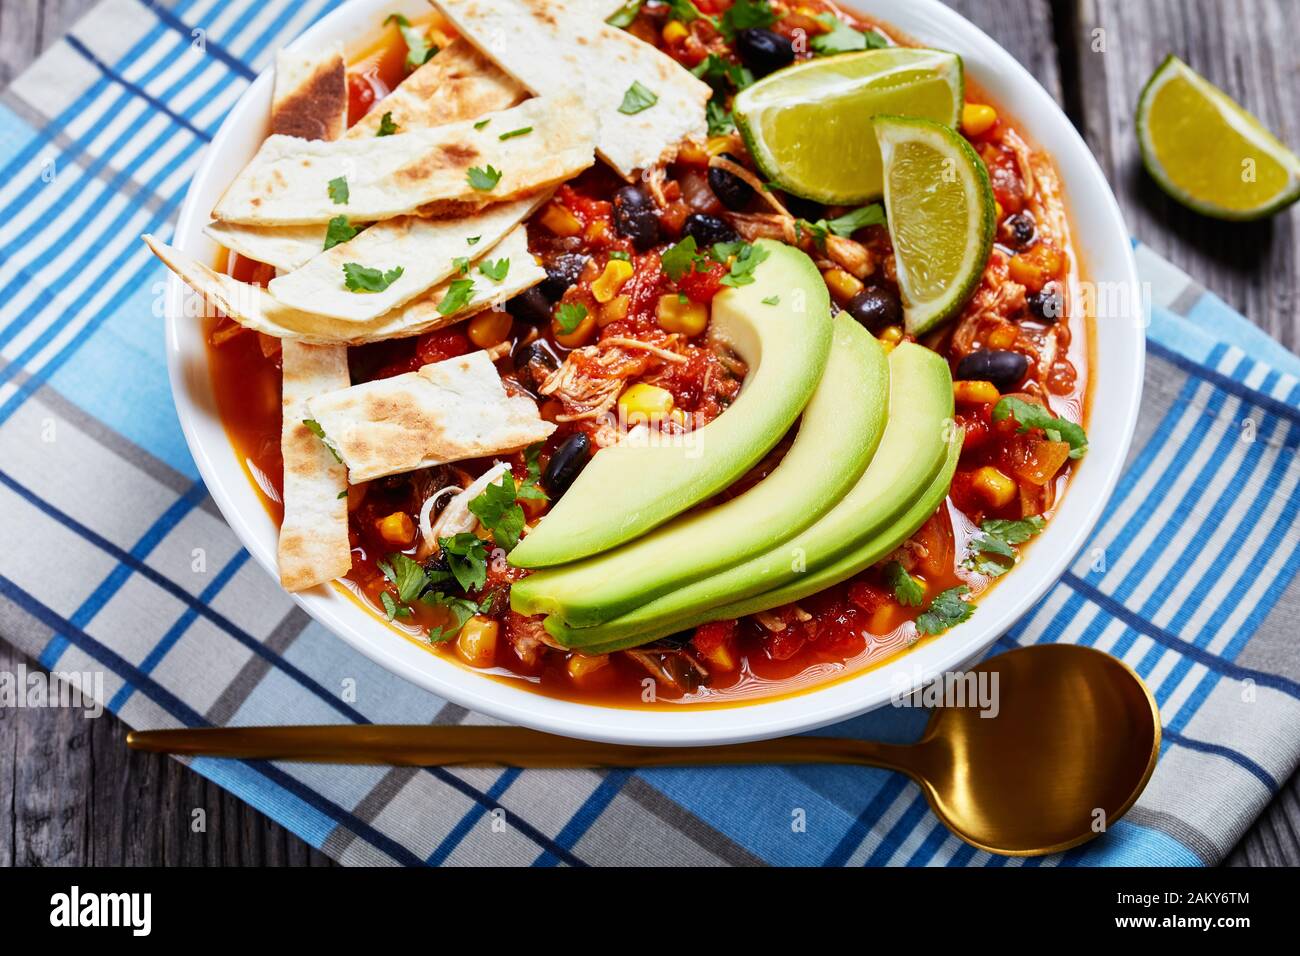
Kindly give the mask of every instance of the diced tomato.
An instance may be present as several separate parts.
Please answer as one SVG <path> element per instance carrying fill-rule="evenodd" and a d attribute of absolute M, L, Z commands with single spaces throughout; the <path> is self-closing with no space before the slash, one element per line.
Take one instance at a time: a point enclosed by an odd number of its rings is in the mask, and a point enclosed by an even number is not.
<path fill-rule="evenodd" d="M 465 334 L 458 327 L 434 331 L 419 337 L 416 348 L 416 353 L 421 365 L 437 362 L 450 358 L 466 354 L 470 351 L 470 343 Z"/>
<path fill-rule="evenodd" d="M 347 75 L 348 83 L 348 121 L 349 127 L 365 116 L 376 101 L 386 96 L 390 91 L 379 75 L 377 67 L 359 72 L 350 71 Z"/>
<path fill-rule="evenodd" d="M 699 266 L 682 276 L 678 283 L 679 290 L 694 302 L 708 304 L 722 287 L 721 280 L 727 273 L 727 267 L 720 263 L 711 262 L 706 266 Z"/>
<path fill-rule="evenodd" d="M 806 642 L 802 629 L 788 625 L 780 630 L 765 633 L 762 642 L 764 653 L 771 659 L 777 661 L 789 660 L 802 649 Z"/>
<path fill-rule="evenodd" d="M 736 620 L 710 622 L 697 627 L 692 642 L 697 652 L 719 670 L 727 671 L 734 670 L 738 663 L 737 632 L 738 628 Z"/>
<path fill-rule="evenodd" d="M 873 612 L 888 602 L 889 596 L 884 590 L 864 580 L 857 580 L 850 584 L 848 590 L 849 601 L 864 611 Z"/>

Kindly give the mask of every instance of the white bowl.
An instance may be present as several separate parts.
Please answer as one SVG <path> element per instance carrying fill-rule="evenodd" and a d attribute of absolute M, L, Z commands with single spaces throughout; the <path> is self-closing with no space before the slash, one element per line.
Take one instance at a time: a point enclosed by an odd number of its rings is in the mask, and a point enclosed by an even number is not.
<path fill-rule="evenodd" d="M 904 674 L 910 683 L 955 668 L 990 646 L 1048 590 L 1085 542 L 1116 483 L 1128 449 L 1139 406 L 1144 366 L 1144 333 L 1142 305 L 1131 295 L 1120 310 L 1096 323 L 1091 369 L 1090 451 L 1078 466 L 1058 512 L 1014 573 L 982 598 L 969 621 L 875 669 L 791 696 L 715 708 L 639 709 L 600 706 L 551 698 L 482 675 L 421 649 L 330 587 L 294 596 L 309 614 L 370 659 L 435 694 L 496 718 L 553 733 L 610 742 L 647 745 L 704 745 L 766 738 L 806 731 L 863 713 L 890 700 Z M 854 5 L 920 42 L 960 53 L 969 76 L 996 102 L 1012 110 L 1019 128 L 1054 159 L 1066 189 L 1075 241 L 1091 281 L 1130 291 L 1139 288 L 1128 233 L 1111 191 L 1091 153 L 1054 101 L 1016 60 L 971 23 L 935 0 L 860 0 Z M 173 275 L 167 288 L 167 352 L 174 399 L 189 447 L 207 486 L 236 535 L 267 572 L 276 576 L 277 530 L 247 478 L 216 412 L 201 325 L 184 311 L 184 285 Z M 217 249 L 201 230 L 217 197 L 256 150 L 264 136 L 272 89 L 270 69 L 257 78 L 232 110 L 203 158 L 182 208 L 174 242 L 183 250 L 211 262 Z M 354 0 L 324 18 L 295 41 L 294 47 L 313 47 L 335 39 L 347 42 L 370 34 L 386 15 L 398 11 L 413 15 L 428 9 L 424 0 Z"/>

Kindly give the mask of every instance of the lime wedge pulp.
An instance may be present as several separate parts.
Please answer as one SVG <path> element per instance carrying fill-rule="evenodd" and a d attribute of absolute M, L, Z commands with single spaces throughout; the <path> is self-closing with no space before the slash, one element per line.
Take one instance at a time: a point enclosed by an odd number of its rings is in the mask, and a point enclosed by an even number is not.
<path fill-rule="evenodd" d="M 895 255 L 907 333 L 917 337 L 957 313 L 978 285 L 990 254 L 995 230 L 995 203 L 985 165 L 966 140 L 951 128 L 929 120 L 906 117 L 877 116 L 874 123 L 883 163 L 885 208 Z"/>
<path fill-rule="evenodd" d="M 956 54 L 928 49 L 891 47 L 810 60 L 778 71 L 738 93 L 732 111 L 749 150 L 765 177 L 785 191 L 826 204 L 854 204 L 880 197 L 882 189 L 880 158 L 872 131 L 872 117 L 879 114 L 918 116 L 955 126 L 960 115 L 964 87 L 962 61 Z"/>
<path fill-rule="evenodd" d="M 1252 115 L 1173 55 L 1169 55 L 1148 81 L 1139 100 L 1136 124 L 1144 165 L 1163 190 L 1179 202 L 1210 217 L 1238 220 L 1256 219 L 1271 214 L 1300 199 L 1300 159 L 1276 138 Z"/>

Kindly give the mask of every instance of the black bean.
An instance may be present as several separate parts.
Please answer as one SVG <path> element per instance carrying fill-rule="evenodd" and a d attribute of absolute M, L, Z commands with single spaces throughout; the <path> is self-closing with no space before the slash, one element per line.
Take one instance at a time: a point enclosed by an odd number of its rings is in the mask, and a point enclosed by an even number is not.
<path fill-rule="evenodd" d="M 747 28 L 739 31 L 736 35 L 736 51 L 742 62 L 757 76 L 764 76 L 793 62 L 795 55 L 792 40 L 771 31 L 760 28 Z"/>
<path fill-rule="evenodd" d="M 718 198 L 728 209 L 739 210 L 746 207 L 755 194 L 753 187 L 738 176 L 723 168 L 711 166 L 708 171 L 708 181 L 711 189 Z M 739 161 L 735 156 L 724 152 L 721 157 L 739 165 Z"/>
<path fill-rule="evenodd" d="M 688 216 L 683 223 L 683 235 L 695 237 L 697 249 L 704 249 L 717 243 L 734 242 L 739 239 L 738 233 L 723 219 L 705 214 L 697 213 Z"/>
<path fill-rule="evenodd" d="M 1016 385 L 1024 376 L 1028 369 L 1029 359 L 1023 353 L 1006 350 L 982 350 L 971 353 L 959 361 L 954 377 L 960 380 L 973 380 L 988 381 L 1004 391 Z"/>
<path fill-rule="evenodd" d="M 539 286 L 534 286 L 507 301 L 505 309 L 513 317 L 532 324 L 538 324 L 549 321 L 551 317 L 551 302 Z"/>
<path fill-rule="evenodd" d="M 869 286 L 851 298 L 845 308 L 853 318 L 869 329 L 877 332 L 886 327 L 902 324 L 903 316 L 902 304 L 898 292 L 884 286 Z"/>
<path fill-rule="evenodd" d="M 783 204 L 792 215 L 810 222 L 815 222 L 824 217 L 825 208 L 822 204 L 796 196 L 790 194 L 786 194 Z"/>
<path fill-rule="evenodd" d="M 576 282 L 589 257 L 580 253 L 565 253 L 555 257 L 545 265 L 547 276 L 538 286 L 551 303 L 559 301 L 567 289 Z"/>
<path fill-rule="evenodd" d="M 1011 237 L 1017 248 L 1023 249 L 1033 242 L 1036 235 L 1036 224 L 1034 219 L 1031 215 L 1022 212 L 1013 215 L 1006 220 L 1006 224 L 1011 234 Z"/>
<path fill-rule="evenodd" d="M 541 339 L 536 340 L 516 348 L 512 356 L 516 377 L 522 387 L 534 395 L 539 394 L 539 389 L 546 379 L 559 365 L 559 361 L 545 341 Z"/>
<path fill-rule="evenodd" d="M 584 433 L 575 433 L 559 445 L 551 456 L 542 475 L 542 482 L 549 495 L 554 499 L 563 495 L 585 467 L 590 457 L 590 441 Z"/>
<path fill-rule="evenodd" d="M 1030 293 L 1026 296 L 1026 303 L 1030 312 L 1035 318 L 1048 323 L 1055 323 L 1064 316 L 1064 300 L 1058 288 L 1053 284 L 1048 283 L 1040 292 Z"/>
<path fill-rule="evenodd" d="M 619 234 L 631 239 L 638 250 L 644 251 L 655 245 L 660 240 L 660 227 L 657 208 L 648 193 L 636 186 L 625 186 L 616 192 L 614 200 L 614 226 Z"/>

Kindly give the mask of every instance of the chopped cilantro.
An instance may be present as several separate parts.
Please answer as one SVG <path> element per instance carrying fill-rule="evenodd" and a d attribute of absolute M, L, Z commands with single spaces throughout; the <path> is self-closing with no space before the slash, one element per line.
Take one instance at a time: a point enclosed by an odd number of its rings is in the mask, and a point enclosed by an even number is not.
<path fill-rule="evenodd" d="M 618 109 L 620 113 L 627 115 L 633 115 L 641 112 L 655 105 L 658 100 L 657 95 L 639 82 L 634 80 L 630 87 L 626 90 L 621 104 Z"/>
<path fill-rule="evenodd" d="M 1027 518 L 1014 520 L 1000 519 L 988 519 L 981 523 L 981 533 L 971 537 L 968 543 L 969 553 L 963 564 L 970 570 L 993 577 L 1001 576 L 1014 566 L 1016 555 L 1015 546 L 1023 543 L 1041 531 L 1046 524 L 1041 516 L 1031 516 Z"/>
<path fill-rule="evenodd" d="M 691 0 L 662 0 L 669 9 L 669 19 L 676 20 L 682 23 L 689 23 L 704 16 Z"/>
<path fill-rule="evenodd" d="M 510 263 L 510 258 L 502 258 L 493 262 L 485 258 L 479 265 L 479 272 L 495 282 L 500 282 L 505 279 L 509 269 Z"/>
<path fill-rule="evenodd" d="M 753 272 L 756 266 L 768 257 L 768 252 L 760 247 L 745 243 L 741 247 L 732 260 L 729 274 L 721 278 L 721 284 L 732 287 L 738 287 L 755 282 Z"/>
<path fill-rule="evenodd" d="M 974 611 L 973 606 L 961 598 L 971 590 L 965 585 L 959 585 L 941 592 L 932 600 L 928 609 L 917 617 L 915 623 L 919 633 L 927 635 L 939 634 L 968 619 Z"/>
<path fill-rule="evenodd" d="M 584 305 L 573 303 L 565 303 L 560 305 L 556 315 L 556 322 L 563 334 L 571 334 L 578 328 L 587 317 L 588 311 Z"/>
<path fill-rule="evenodd" d="M 480 240 L 482 236 L 475 236 L 471 237 L 468 237 L 466 241 L 469 246 L 473 246 L 477 244 Z"/>
<path fill-rule="evenodd" d="M 691 236 L 687 236 L 664 252 L 661 257 L 661 269 L 674 281 L 680 280 L 687 272 L 691 271 L 697 261 L 702 261 L 704 257 L 699 254 L 695 238 Z"/>
<path fill-rule="evenodd" d="M 502 141 L 525 135 L 533 131 L 533 127 L 529 126 L 505 132 L 499 135 L 498 139 Z"/>
<path fill-rule="evenodd" d="M 348 241 L 358 234 L 358 230 L 350 224 L 346 216 L 340 215 L 331 219 L 328 224 L 323 249 L 328 250 L 334 246 Z"/>
<path fill-rule="evenodd" d="M 391 622 L 399 617 L 409 617 L 413 614 L 410 608 L 398 605 L 392 597 L 387 591 L 380 592 L 381 601 L 385 610 L 387 620 Z"/>
<path fill-rule="evenodd" d="M 817 18 L 829 32 L 813 37 L 809 44 L 815 53 L 826 55 L 880 48 L 888 46 L 888 41 L 880 34 L 874 31 L 863 33 L 849 26 L 833 14 L 820 14 Z"/>
<path fill-rule="evenodd" d="M 1080 425 L 1054 416 L 1043 406 L 1012 396 L 1004 396 L 995 405 L 992 414 L 992 421 L 999 422 L 1011 416 L 1020 426 L 1019 431 L 1024 432 L 1034 428 L 1044 430 L 1049 440 L 1066 442 L 1072 447 L 1068 457 L 1075 459 L 1082 458 L 1088 448 L 1086 433 Z"/>
<path fill-rule="evenodd" d="M 403 267 L 397 266 L 385 272 L 353 262 L 343 264 L 346 288 L 356 293 L 376 293 L 384 291 L 403 274 Z"/>
<path fill-rule="evenodd" d="M 645 0 L 630 0 L 613 14 L 607 18 L 605 22 L 612 26 L 623 29 L 631 25 Z"/>
<path fill-rule="evenodd" d="M 540 455 L 545 442 L 538 442 L 527 447 L 524 453 L 526 469 L 526 476 L 517 493 L 517 497 L 539 500 L 549 500 L 546 494 L 539 486 L 541 475 Z"/>
<path fill-rule="evenodd" d="M 304 426 L 321 440 L 322 442 L 331 453 L 335 460 L 342 465 L 343 461 L 335 445 L 326 435 L 321 425 L 315 419 L 303 419 Z"/>
<path fill-rule="evenodd" d="M 486 581 L 486 571 L 488 556 L 487 543 L 470 532 L 459 532 L 455 536 L 439 539 L 439 544 L 452 574 L 463 591 L 468 591 L 480 588 Z"/>
<path fill-rule="evenodd" d="M 899 561 L 891 561 L 883 569 L 885 580 L 893 589 L 895 598 L 899 604 L 914 607 L 921 606 L 924 596 L 924 589 L 906 570 Z"/>
<path fill-rule="evenodd" d="M 466 307 L 474 291 L 474 284 L 472 280 L 466 279 L 458 279 L 451 282 L 446 293 L 436 307 L 439 314 L 444 316 L 453 314 Z"/>
<path fill-rule="evenodd" d="M 490 119 L 486 119 L 475 122 L 472 127 L 477 130 L 480 130 L 484 128 L 490 123 Z"/>
<path fill-rule="evenodd" d="M 762 299 L 761 302 L 766 305 L 774 306 L 779 304 L 780 300 L 779 295 L 773 295 Z"/>
<path fill-rule="evenodd" d="M 751 28 L 765 28 L 770 26 L 776 21 L 776 15 L 767 0 L 737 0 L 722 16 L 719 24 L 721 32 L 730 41 L 739 30 Z"/>
<path fill-rule="evenodd" d="M 349 494 L 349 489 L 345 489 L 336 496 L 336 500 L 339 500 L 347 498 Z"/>
<path fill-rule="evenodd" d="M 455 257 L 452 261 L 457 272 L 462 275 L 468 274 L 470 267 L 470 259 L 467 257 Z"/>
<path fill-rule="evenodd" d="M 331 180 L 328 184 L 328 194 L 331 200 L 336 204 L 347 204 L 350 198 L 349 189 L 346 177 L 341 176 Z"/>
<path fill-rule="evenodd" d="M 392 112 L 385 112 L 381 117 L 379 129 L 376 133 L 377 138 L 392 135 L 398 132 L 399 128 L 392 118 Z"/>
<path fill-rule="evenodd" d="M 416 599 L 428 583 L 428 576 L 424 567 L 418 562 L 403 553 L 397 552 L 389 555 L 386 560 L 377 562 L 377 566 L 388 580 L 397 588 L 399 601 L 407 605 Z"/>
<path fill-rule="evenodd" d="M 470 618 L 484 609 L 482 605 L 470 599 L 440 592 L 430 591 L 421 598 L 422 602 L 431 607 L 445 609 L 450 615 L 452 620 L 450 624 L 438 626 L 430 630 L 427 637 L 430 643 L 443 643 L 453 638 Z M 496 597 L 494 592 L 488 599 L 488 603 Z"/>
<path fill-rule="evenodd" d="M 873 203 L 830 220 L 821 219 L 813 223 L 803 219 L 796 220 L 796 234 L 800 237 L 805 230 L 810 234 L 819 248 L 824 247 L 827 235 L 832 234 L 842 237 L 850 237 L 853 232 L 870 225 L 883 225 L 886 221 L 883 207 L 878 203 Z"/>
<path fill-rule="evenodd" d="M 485 170 L 475 166 L 468 171 L 467 180 L 472 189 L 482 191 L 490 191 L 498 184 L 502 175 L 501 171 L 496 169 L 489 164 Z"/>
<path fill-rule="evenodd" d="M 413 70 L 419 67 L 429 60 L 440 49 L 435 45 L 430 43 L 425 35 L 419 28 L 415 27 L 401 14 L 390 14 L 384 21 L 385 25 L 391 22 L 396 23 L 407 47 L 406 66 L 408 70 Z"/>
<path fill-rule="evenodd" d="M 609 258 L 624 261 L 630 261 L 631 257 L 628 253 L 620 250 L 614 250 L 609 253 Z"/>
<path fill-rule="evenodd" d="M 706 118 L 709 136 L 725 135 L 735 129 L 735 123 L 731 111 L 721 103 L 716 93 L 706 104 Z"/>
<path fill-rule="evenodd" d="M 479 496 L 469 503 L 469 510 L 477 516 L 481 524 L 492 533 L 494 542 L 500 547 L 510 550 L 517 544 L 525 522 L 523 510 L 517 503 L 515 482 L 512 474 L 508 472 L 502 475 L 500 484 L 489 484 Z"/>
<path fill-rule="evenodd" d="M 754 83 L 754 77 L 751 71 L 741 64 L 731 62 L 716 54 L 711 53 L 691 71 L 694 75 L 709 84 L 718 93 L 724 92 L 728 84 L 737 91 L 741 90 Z"/>

